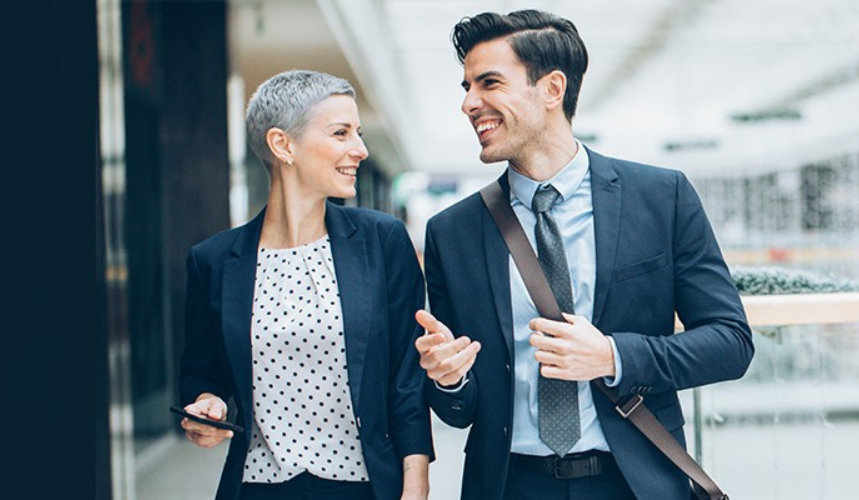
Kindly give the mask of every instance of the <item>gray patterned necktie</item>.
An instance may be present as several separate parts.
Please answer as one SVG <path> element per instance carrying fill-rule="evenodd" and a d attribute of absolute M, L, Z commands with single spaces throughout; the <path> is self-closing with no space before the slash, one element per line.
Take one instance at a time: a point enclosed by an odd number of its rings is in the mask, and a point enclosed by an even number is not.
<path fill-rule="evenodd" d="M 574 381 L 551 379 L 540 376 L 538 386 L 538 403 L 539 435 L 542 441 L 559 456 L 564 456 L 579 439 L 581 434 L 578 401 L 578 383 Z M 551 289 L 562 311 L 574 314 L 574 304 L 571 285 L 571 280 L 563 243 L 557 224 L 548 212 L 561 194 L 552 186 L 548 185 L 537 189 L 532 202 L 532 209 L 536 216 L 535 235 L 538 259 L 545 273 Z"/>

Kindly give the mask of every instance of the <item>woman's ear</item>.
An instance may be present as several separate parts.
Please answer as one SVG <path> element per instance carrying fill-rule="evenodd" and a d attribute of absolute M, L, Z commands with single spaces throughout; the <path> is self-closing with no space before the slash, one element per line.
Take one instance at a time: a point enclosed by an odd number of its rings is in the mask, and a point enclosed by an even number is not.
<path fill-rule="evenodd" d="M 542 77 L 547 109 L 553 109 L 563 105 L 564 96 L 566 92 L 567 84 L 567 79 L 565 74 L 559 70 L 553 70 Z"/>
<path fill-rule="evenodd" d="M 291 166 L 295 159 L 295 148 L 293 138 L 280 128 L 272 127 L 266 132 L 266 141 L 274 159 Z"/>

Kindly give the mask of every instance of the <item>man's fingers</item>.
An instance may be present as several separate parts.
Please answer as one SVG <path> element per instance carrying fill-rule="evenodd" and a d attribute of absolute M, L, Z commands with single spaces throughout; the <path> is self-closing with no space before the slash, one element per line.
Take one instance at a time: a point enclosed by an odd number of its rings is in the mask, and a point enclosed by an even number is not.
<path fill-rule="evenodd" d="M 575 324 L 580 321 L 587 318 L 584 318 L 583 316 L 572 314 L 561 312 L 562 316 L 567 322 L 571 324 Z"/>
<path fill-rule="evenodd" d="M 439 333 L 428 333 L 418 337 L 415 342 L 415 346 L 422 355 L 435 347 L 448 341 L 444 335 Z"/>
<path fill-rule="evenodd" d="M 435 362 L 437 364 L 442 362 L 457 355 L 459 352 L 468 347 L 471 341 L 468 337 L 462 336 L 451 341 L 445 342 L 433 348 L 429 354 L 430 360 Z"/>
<path fill-rule="evenodd" d="M 477 354 L 480 350 L 481 346 L 480 343 L 475 341 L 470 343 L 468 346 L 461 350 L 455 355 L 442 364 L 443 367 L 447 363 L 446 367 L 451 371 L 460 371 L 463 367 L 470 368 L 476 358 Z"/>
<path fill-rule="evenodd" d="M 547 378 L 558 379 L 562 379 L 563 371 L 562 369 L 554 366 L 548 365 L 541 365 L 540 369 L 540 373 L 543 377 Z"/>
<path fill-rule="evenodd" d="M 425 310 L 421 309 L 415 313 L 415 318 L 418 323 L 429 333 L 433 333 L 439 331 L 439 325 L 441 324 L 432 314 Z"/>
<path fill-rule="evenodd" d="M 565 322 L 555 321 L 544 318 L 533 318 L 529 323 L 529 326 L 532 330 L 542 332 L 554 337 L 567 338 L 573 338 L 572 322 Z M 575 316 L 571 316 L 571 318 L 576 318 Z"/>
<path fill-rule="evenodd" d="M 542 365 L 547 366 L 553 366 L 560 367 L 562 364 L 562 357 L 554 353 L 541 350 L 537 350 L 534 355 L 535 359 Z"/>
<path fill-rule="evenodd" d="M 432 369 L 432 377 L 438 379 L 449 379 L 453 376 L 456 376 L 454 382 L 462 377 L 474 363 L 480 348 L 480 342 L 473 342 L 467 347 L 461 350 L 453 356 L 447 358 Z"/>
<path fill-rule="evenodd" d="M 451 385 L 459 381 L 473 365 L 477 355 L 481 347 L 479 342 L 473 342 L 454 356 L 447 359 L 438 365 L 435 371 L 436 379 L 443 385 Z"/>
<path fill-rule="evenodd" d="M 540 350 L 564 354 L 568 351 L 568 345 L 569 341 L 561 338 L 557 338 L 545 335 L 536 331 L 531 336 L 529 341 L 531 345 Z"/>
<path fill-rule="evenodd" d="M 416 321 L 429 333 L 443 333 L 448 340 L 452 340 L 453 336 L 448 327 L 438 320 L 431 314 L 425 310 L 421 309 L 416 312 L 415 317 Z"/>
<path fill-rule="evenodd" d="M 419 352 L 421 353 L 420 366 L 426 370 L 435 370 L 439 364 L 452 357 L 467 347 L 472 342 L 466 337 L 460 337 L 451 341 L 443 341 L 435 344 L 426 350 L 422 350 L 418 347 Z M 442 336 L 439 334 L 424 335 L 420 338 L 429 337 L 434 337 L 437 339 Z"/>
<path fill-rule="evenodd" d="M 428 377 L 444 385 L 452 385 L 459 381 L 473 364 L 477 353 L 480 349 L 480 343 L 471 341 L 468 337 L 463 336 L 455 338 L 449 328 L 425 310 L 418 310 L 415 314 L 415 319 L 428 332 L 416 339 L 415 346 L 420 354 L 420 365 L 426 372 Z"/>

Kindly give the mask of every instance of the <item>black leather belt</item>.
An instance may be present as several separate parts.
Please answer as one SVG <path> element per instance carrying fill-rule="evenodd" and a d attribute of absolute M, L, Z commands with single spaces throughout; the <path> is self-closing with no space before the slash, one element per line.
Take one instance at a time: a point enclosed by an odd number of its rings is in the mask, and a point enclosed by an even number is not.
<path fill-rule="evenodd" d="M 606 471 L 617 467 L 611 453 L 600 451 L 591 451 L 582 453 L 569 454 L 563 457 L 551 456 L 534 456 L 511 453 L 511 465 L 552 476 L 558 479 L 575 479 L 600 475 Z"/>

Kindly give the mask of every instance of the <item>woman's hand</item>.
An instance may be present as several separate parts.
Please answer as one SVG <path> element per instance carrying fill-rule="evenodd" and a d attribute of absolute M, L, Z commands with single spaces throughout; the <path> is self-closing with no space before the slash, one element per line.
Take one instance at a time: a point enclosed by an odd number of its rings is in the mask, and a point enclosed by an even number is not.
<path fill-rule="evenodd" d="M 410 455 L 403 458 L 403 490 L 401 500 L 427 500 L 429 491 L 428 476 L 428 471 L 429 457 L 425 455 Z"/>
<path fill-rule="evenodd" d="M 214 447 L 225 439 L 233 437 L 233 431 L 218 429 L 214 427 L 192 421 L 187 418 L 183 418 L 181 424 L 187 438 L 196 445 L 206 448 Z M 209 393 L 204 393 L 197 397 L 196 401 L 184 408 L 189 413 L 214 420 L 225 420 L 227 415 L 227 405 L 221 398 Z"/>

